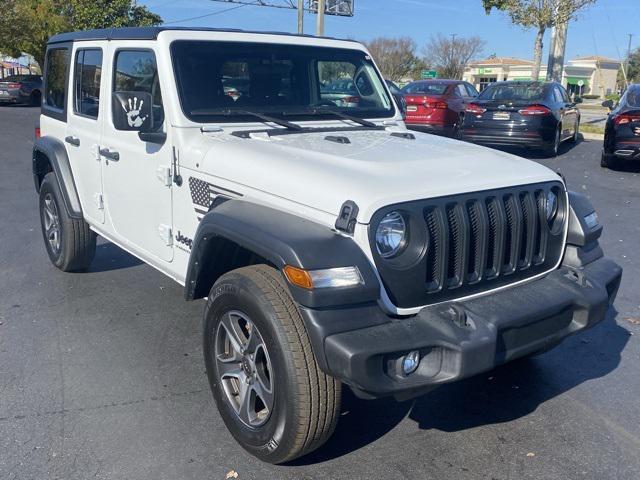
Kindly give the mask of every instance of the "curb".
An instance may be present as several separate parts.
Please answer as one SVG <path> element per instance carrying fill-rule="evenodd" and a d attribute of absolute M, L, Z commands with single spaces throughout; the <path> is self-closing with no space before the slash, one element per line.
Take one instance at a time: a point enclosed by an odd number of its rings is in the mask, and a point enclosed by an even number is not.
<path fill-rule="evenodd" d="M 582 133 L 581 131 L 582 138 L 585 140 L 599 140 L 603 141 L 604 139 L 604 134 L 590 133 Z"/>

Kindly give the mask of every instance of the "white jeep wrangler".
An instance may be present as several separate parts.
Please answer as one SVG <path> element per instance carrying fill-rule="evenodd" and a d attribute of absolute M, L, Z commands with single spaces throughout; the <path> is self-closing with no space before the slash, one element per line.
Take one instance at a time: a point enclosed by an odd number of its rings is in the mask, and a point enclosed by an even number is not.
<path fill-rule="evenodd" d="M 222 418 L 238 442 L 253 455 L 272 463 L 286 462 L 320 447 L 332 433 L 338 420 L 343 383 L 364 399 L 390 395 L 407 399 L 442 384 L 483 372 L 505 362 L 552 348 L 568 335 L 601 322 L 618 289 L 622 269 L 604 256 L 598 242 L 602 229 L 587 198 L 567 192 L 563 178 L 543 166 L 508 154 L 440 137 L 408 132 L 387 86 L 365 48 L 357 42 L 281 34 L 156 27 L 89 31 L 55 35 L 48 43 L 40 133 L 33 150 L 33 170 L 46 249 L 53 264 L 65 272 L 89 268 L 99 234 L 184 285 L 186 300 L 207 298 L 204 314 L 204 354 L 209 382 Z"/>

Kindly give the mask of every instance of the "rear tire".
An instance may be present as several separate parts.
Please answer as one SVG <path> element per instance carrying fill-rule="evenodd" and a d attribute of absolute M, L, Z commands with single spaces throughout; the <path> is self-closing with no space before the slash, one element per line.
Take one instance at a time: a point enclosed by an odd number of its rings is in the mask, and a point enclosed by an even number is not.
<path fill-rule="evenodd" d="M 32 92 L 29 99 L 30 100 L 29 102 L 31 106 L 37 107 L 41 106 L 41 94 L 39 91 L 36 91 Z"/>
<path fill-rule="evenodd" d="M 75 219 L 70 217 L 66 210 L 57 180 L 53 173 L 48 173 L 44 178 L 40 187 L 39 200 L 41 226 L 46 250 L 53 265 L 63 271 L 77 271 L 86 269 L 90 264 L 95 256 L 96 244 L 96 234 L 90 230 L 89 225 L 82 219 Z"/>
<path fill-rule="evenodd" d="M 618 163 L 616 159 L 613 155 L 607 154 L 603 150 L 601 154 L 601 159 L 600 164 L 602 168 L 606 168 L 613 169 L 617 166 Z"/>
<path fill-rule="evenodd" d="M 561 126 L 556 131 L 555 136 L 553 142 L 549 145 L 543 150 L 545 155 L 550 158 L 558 157 L 559 148 L 561 143 Z"/>
<path fill-rule="evenodd" d="M 266 462 L 275 464 L 290 461 L 314 450 L 324 444 L 334 431 L 340 413 L 341 383 L 321 371 L 316 362 L 302 318 L 280 273 L 267 265 L 256 265 L 238 269 L 223 275 L 212 288 L 204 312 L 204 354 L 208 378 L 217 407 L 228 429 L 241 446 L 251 454 Z M 262 357 L 262 367 L 257 361 Z M 242 408 L 246 404 L 249 412 Z"/>

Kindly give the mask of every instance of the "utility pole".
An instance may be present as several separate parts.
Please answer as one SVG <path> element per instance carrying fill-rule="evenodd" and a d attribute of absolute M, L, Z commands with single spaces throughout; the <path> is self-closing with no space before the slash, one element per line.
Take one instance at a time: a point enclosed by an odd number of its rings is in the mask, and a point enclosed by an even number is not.
<path fill-rule="evenodd" d="M 302 35 L 303 33 L 304 35 L 304 0 L 298 0 L 297 5 L 297 18 L 298 34 Z"/>
<path fill-rule="evenodd" d="M 627 88 L 629 84 L 628 75 L 629 64 L 631 53 L 631 47 L 633 34 L 629 33 L 631 34 L 628 34 L 629 40 L 628 45 L 627 58 L 626 58 L 624 71 L 625 75 L 625 81 Z"/>
<path fill-rule="evenodd" d="M 556 41 L 556 26 L 554 25 L 551 31 L 551 37 L 550 42 L 546 77 L 547 81 L 552 80 L 553 74 L 553 70 L 555 62 L 554 53 Z"/>
<path fill-rule="evenodd" d="M 317 17 L 317 27 L 316 36 L 320 37 L 324 36 L 324 20 L 325 14 L 326 0 L 318 0 Z"/>
<path fill-rule="evenodd" d="M 553 52 L 554 60 L 551 72 L 551 80 L 558 82 L 562 82 L 564 63 L 564 59 L 566 47 L 566 42 L 568 26 L 568 22 L 560 24 L 556 27 L 556 37 Z"/>

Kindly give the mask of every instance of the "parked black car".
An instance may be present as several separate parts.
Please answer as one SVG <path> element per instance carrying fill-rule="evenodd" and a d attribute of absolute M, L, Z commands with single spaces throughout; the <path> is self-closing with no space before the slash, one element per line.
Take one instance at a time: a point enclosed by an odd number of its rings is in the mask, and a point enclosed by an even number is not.
<path fill-rule="evenodd" d="M 0 103 L 6 102 L 11 103 L 27 103 L 33 106 L 39 106 L 41 102 L 42 92 L 42 77 L 39 75 L 15 75 L 2 78 L 0 78 Z"/>
<path fill-rule="evenodd" d="M 640 160 L 640 84 L 630 85 L 616 106 L 611 99 L 606 101 L 601 105 L 612 109 L 608 117 L 605 128 L 604 145 L 601 160 L 601 167 L 615 167 L 623 159 L 633 159 Z"/>
<path fill-rule="evenodd" d="M 461 138 L 476 143 L 489 145 L 530 147 L 541 149 L 549 156 L 556 156 L 561 142 L 568 139 L 574 142 L 578 139 L 579 131 L 580 113 L 575 104 L 571 102 L 565 89 L 559 83 L 551 82 L 517 81 L 495 82 L 487 87 L 475 100 L 466 107 L 461 134 Z"/>

